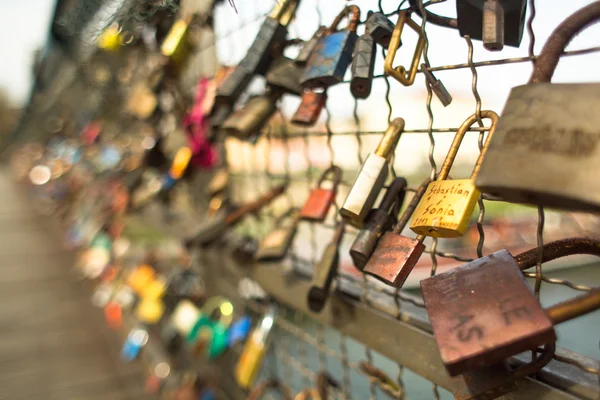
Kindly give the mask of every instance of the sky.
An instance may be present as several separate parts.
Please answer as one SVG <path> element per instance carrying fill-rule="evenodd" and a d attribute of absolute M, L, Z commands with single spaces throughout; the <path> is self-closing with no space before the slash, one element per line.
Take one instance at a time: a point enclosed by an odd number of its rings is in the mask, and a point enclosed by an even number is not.
<path fill-rule="evenodd" d="M 55 0 L 0 0 L 0 61 L 0 88 L 8 92 L 9 98 L 14 105 L 20 106 L 27 100 L 32 83 L 32 67 L 34 59 L 34 52 L 44 44 L 48 33 L 50 19 L 52 15 Z"/>

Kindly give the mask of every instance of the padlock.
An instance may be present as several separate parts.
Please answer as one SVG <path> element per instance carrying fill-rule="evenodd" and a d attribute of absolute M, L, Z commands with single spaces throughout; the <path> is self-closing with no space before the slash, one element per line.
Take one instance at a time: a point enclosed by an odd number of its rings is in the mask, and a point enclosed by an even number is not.
<path fill-rule="evenodd" d="M 246 140 L 253 136 L 258 135 L 264 126 L 275 112 L 277 108 L 276 103 L 283 93 L 279 90 L 273 88 L 264 95 L 253 97 L 241 108 L 233 113 L 224 122 L 221 128 L 222 132 L 226 135 L 235 137 L 241 140 Z"/>
<path fill-rule="evenodd" d="M 207 300 L 202 309 L 199 317 L 186 337 L 186 341 L 194 347 L 194 352 L 198 355 L 204 355 L 211 359 L 215 358 L 222 354 L 227 347 L 228 329 L 233 319 L 233 304 L 225 298 L 221 297 L 214 297 Z"/>
<path fill-rule="evenodd" d="M 375 42 L 376 43 L 387 49 L 390 43 L 391 38 L 394 30 L 394 25 L 384 14 L 377 12 L 373 12 L 367 19 L 365 26 L 365 31 L 368 32 Z M 400 47 L 402 42 L 399 42 Z"/>
<path fill-rule="evenodd" d="M 211 127 L 219 126 L 222 123 L 231 111 L 234 104 L 247 87 L 252 79 L 253 74 L 248 71 L 244 68 L 238 65 L 231 71 L 227 75 L 217 88 L 213 106 L 210 113 Z"/>
<path fill-rule="evenodd" d="M 356 268 L 362 271 L 375 248 L 380 237 L 388 231 L 392 230 L 403 203 L 406 192 L 407 182 L 404 178 L 396 178 L 390 186 L 380 204 L 379 208 L 371 210 L 366 218 L 364 228 L 360 230 L 350 249 L 350 254 Z"/>
<path fill-rule="evenodd" d="M 514 257 L 505 249 L 446 272 L 420 281 L 425 304 L 442 360 L 448 371 L 452 376 L 498 362 L 521 352 L 534 349 L 538 346 L 552 344 L 557 340 L 553 325 L 566 321 L 600 308 L 600 289 L 595 289 L 583 295 L 543 310 L 526 281 L 521 271 L 535 266 L 539 249 L 533 249 Z M 589 254 L 600 256 L 600 237 L 564 239 L 546 244 L 542 249 L 542 262 L 573 254 Z"/>
<path fill-rule="evenodd" d="M 314 126 L 320 115 L 322 110 L 325 106 L 327 99 L 327 95 L 325 91 L 318 92 L 313 90 L 306 90 L 302 93 L 301 102 L 298 108 L 290 121 L 294 124 L 305 126 Z"/>
<path fill-rule="evenodd" d="M 317 187 L 313 189 L 309 195 L 299 214 L 299 218 L 302 220 L 307 220 L 317 222 L 323 222 L 327 216 L 331 205 L 332 205 L 335 200 L 337 194 L 337 190 L 342 178 L 342 170 L 337 166 L 333 165 L 323 172 L 317 184 Z M 329 174 L 333 175 L 331 189 L 325 189 L 321 187 L 326 178 Z"/>
<path fill-rule="evenodd" d="M 228 335 L 227 342 L 229 348 L 234 347 L 237 343 L 242 342 L 246 339 L 251 329 L 251 325 L 252 323 L 251 319 L 248 315 L 244 315 L 244 316 L 232 323 L 228 331 Z"/>
<path fill-rule="evenodd" d="M 174 158 L 168 173 L 169 177 L 175 180 L 179 180 L 183 175 L 188 167 L 190 160 L 192 156 L 192 150 L 187 146 L 182 146 L 177 152 Z"/>
<path fill-rule="evenodd" d="M 376 50 L 375 41 L 366 28 L 365 33 L 358 38 L 354 51 L 351 72 L 350 91 L 355 98 L 363 99 L 368 97 L 371 91 L 374 70 Z"/>
<path fill-rule="evenodd" d="M 428 177 L 419 187 L 402 215 L 396 224 L 390 232 L 385 232 L 379 240 L 372 254 L 369 258 L 363 270 L 363 272 L 372 276 L 391 286 L 401 288 L 424 251 L 425 247 L 423 243 L 425 236 L 420 235 L 415 239 L 404 236 L 402 236 L 402 232 L 407 224 L 431 181 Z"/>
<path fill-rule="evenodd" d="M 166 57 L 176 66 L 180 68 L 190 54 L 191 47 L 188 41 L 189 28 L 193 17 L 189 16 L 177 20 L 172 26 L 161 45 L 161 54 Z"/>
<path fill-rule="evenodd" d="M 262 366 L 263 361 L 268 349 L 269 337 L 277 316 L 277 309 L 271 304 L 259 323 L 253 331 L 247 340 L 234 371 L 236 381 L 242 388 L 247 389 L 252 387 L 259 372 Z"/>
<path fill-rule="evenodd" d="M 285 257 L 292 243 L 296 233 L 299 220 L 298 211 L 295 207 L 290 209 L 278 217 L 275 221 L 275 228 L 266 235 L 260 242 L 255 258 L 258 261 L 279 261 Z M 287 220 L 287 224 L 283 223 Z"/>
<path fill-rule="evenodd" d="M 123 360 L 128 362 L 132 361 L 137 358 L 142 348 L 147 344 L 149 337 L 148 333 L 145 329 L 133 328 L 129 333 L 122 348 L 121 352 L 121 356 Z"/>
<path fill-rule="evenodd" d="M 352 55 L 355 44 L 358 38 L 356 32 L 357 25 L 360 20 L 360 10 L 356 5 L 345 6 L 343 11 L 337 16 L 328 30 L 319 41 L 308 60 L 307 65 L 301 80 L 302 86 L 306 88 L 326 88 L 342 81 L 346 71 L 352 60 Z M 337 27 L 343 18 L 348 15 L 349 21 L 346 29 L 338 31 Z"/>
<path fill-rule="evenodd" d="M 347 222 L 356 227 L 362 228 L 365 218 L 372 208 L 388 175 L 389 165 L 390 161 L 393 156 L 396 147 L 404 130 L 405 122 L 403 118 L 395 118 L 390 124 L 383 136 L 377 148 L 374 153 L 370 153 L 364 163 L 345 201 L 343 206 L 340 210 L 340 214 Z"/>
<path fill-rule="evenodd" d="M 550 79 L 565 47 L 578 32 L 600 18 L 600 4 L 594 2 L 570 16 L 553 31 L 538 57 L 529 84 L 513 88 L 498 124 L 497 132 L 482 163 L 480 172 L 475 181 L 476 187 L 483 192 L 511 202 L 534 204 L 573 211 L 600 212 L 600 182 L 595 178 L 600 167 L 600 152 L 597 117 L 593 106 L 600 103 L 599 84 L 550 84 Z"/>
<path fill-rule="evenodd" d="M 413 85 L 420 62 L 421 55 L 425 45 L 425 37 L 419 25 L 412 20 L 408 11 L 400 12 L 398 21 L 395 27 L 388 47 L 388 51 L 384 63 L 384 70 L 385 74 L 391 76 L 405 86 Z M 419 35 L 419 37 L 411 64 L 410 69 L 407 71 L 405 67 L 401 65 L 393 68 L 393 63 L 398 49 L 401 43 L 401 36 L 405 23 Z"/>
<path fill-rule="evenodd" d="M 522 39 L 524 26 L 527 2 L 526 0 L 456 0 L 457 16 L 459 32 L 461 36 L 469 35 L 473 39 L 478 40 L 482 40 L 485 48 L 494 51 L 502 50 L 504 44 L 515 47 L 519 47 Z"/>
<path fill-rule="evenodd" d="M 300 77 L 304 69 L 304 65 L 296 62 L 293 60 L 284 56 L 280 56 L 272 63 L 270 68 L 266 75 L 266 81 L 268 85 L 275 87 L 287 93 L 288 93 L 300 96 L 303 92 L 303 88 L 300 84 Z"/>
<path fill-rule="evenodd" d="M 242 205 L 225 215 L 215 218 L 206 222 L 201 225 L 198 231 L 193 237 L 186 240 L 186 246 L 203 246 L 211 243 L 221 236 L 230 228 L 234 226 L 242 220 L 247 214 L 255 213 L 274 199 L 286 191 L 286 185 L 280 185 L 270 190 L 262 196 L 251 202 Z"/>
<path fill-rule="evenodd" d="M 338 271 L 340 259 L 339 252 L 339 248 L 345 232 L 345 221 L 338 222 L 333 236 L 330 242 L 326 247 L 319 261 L 314 266 L 312 281 L 307 297 L 309 308 L 314 312 L 320 312 L 325 305 L 334 279 Z"/>
<path fill-rule="evenodd" d="M 309 41 L 306 41 L 301 48 L 295 60 L 298 63 L 306 63 L 313 51 L 317 45 L 321 37 L 326 33 L 328 29 L 324 26 L 320 26 Z"/>
<path fill-rule="evenodd" d="M 451 168 L 463 138 L 468 130 L 477 120 L 477 114 L 473 114 L 459 127 L 436 181 L 430 183 L 414 214 L 410 229 L 419 235 L 441 238 L 450 238 L 462 236 L 466 230 L 475 206 L 479 200 L 480 194 L 473 183 L 477 176 L 482 160 L 486 154 L 490 142 L 493 137 L 498 119 L 498 115 L 494 111 L 484 110 L 480 112 L 481 118 L 488 118 L 492 121 L 487 138 L 475 165 L 470 179 L 447 180 Z"/>
<path fill-rule="evenodd" d="M 247 53 L 240 63 L 239 66 L 252 74 L 258 74 L 262 75 L 266 74 L 273 59 L 276 54 L 281 53 L 286 39 L 287 31 L 287 26 L 293 18 L 300 0 L 283 0 L 276 3 L 276 6 L 266 18 L 260 28 L 256 38 Z"/>
<path fill-rule="evenodd" d="M 147 324 L 157 324 L 160 320 L 164 314 L 165 310 L 165 306 L 161 299 L 146 298 L 142 298 L 140 302 L 136 305 L 135 314 L 138 320 Z"/>
<path fill-rule="evenodd" d="M 444 107 L 448 106 L 452 101 L 452 97 L 447 90 L 441 81 L 434 76 L 432 72 L 428 70 L 426 64 L 421 64 L 421 69 L 425 76 L 427 82 L 431 88 L 433 92 L 440 101 Z"/>

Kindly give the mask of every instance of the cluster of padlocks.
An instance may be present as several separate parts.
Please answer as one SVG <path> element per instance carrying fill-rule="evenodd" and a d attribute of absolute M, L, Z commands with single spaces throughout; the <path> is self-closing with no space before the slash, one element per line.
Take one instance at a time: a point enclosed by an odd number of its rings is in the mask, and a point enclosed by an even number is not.
<path fill-rule="evenodd" d="M 95 283 L 93 302 L 104 311 L 108 326 L 127 332 L 121 355 L 126 362 L 142 356 L 149 367 L 148 390 L 176 399 L 216 398 L 217 389 L 193 368 L 198 357 L 208 363 L 228 352 L 240 353 L 233 375 L 240 386 L 249 391 L 249 399 L 258 399 L 269 389 L 279 389 L 286 399 L 293 395 L 278 381 L 256 382 L 268 347 L 268 335 L 277 316 L 277 307 L 257 288 L 250 296 L 268 310 L 253 324 L 246 310 L 237 309 L 228 298 L 207 296 L 201 269 L 218 267 L 198 264 L 193 255 L 214 246 L 248 216 L 255 214 L 289 189 L 285 182 L 242 204 L 232 204 L 227 196 L 229 179 L 218 144 L 226 137 L 255 142 L 278 108 L 278 100 L 285 94 L 302 98 L 290 122 L 302 126 L 315 125 L 325 105 L 329 88 L 344 81 L 349 69 L 351 94 L 361 100 L 371 95 L 377 46 L 387 49 L 383 72 L 405 86 L 412 85 L 418 72 L 424 72 L 429 87 L 445 107 L 452 102 L 452 96 L 421 60 L 427 37 L 414 15 L 481 41 L 489 51 L 520 45 L 525 21 L 526 0 L 457 0 L 457 19 L 444 17 L 428 12 L 420 0 L 411 0 L 407 8 L 399 10 L 396 25 L 383 12 L 361 11 L 355 4 L 344 7 L 328 27 L 320 27 L 309 41 L 288 38 L 288 29 L 301 0 L 280 0 L 264 21 L 253 44 L 237 67 L 221 67 L 214 76 L 198 79 L 193 98 L 174 124 L 183 127 L 187 143 L 169 155 L 158 137 L 138 127 L 129 135 L 114 135 L 101 118 L 87 122 L 76 136 L 66 135 L 68 121 L 59 115 L 45 121 L 49 139 L 20 147 L 12 156 L 13 169 L 45 212 L 57 216 L 63 225 L 65 247 L 77 251 L 77 271 Z M 420 184 L 410 202 L 403 205 L 409 183 L 402 177 L 389 178 L 390 165 L 406 123 L 402 117 L 393 118 L 374 152 L 368 155 L 338 212 L 334 232 L 313 269 L 312 284 L 305 298 L 311 312 L 320 313 L 330 297 L 340 261 L 340 244 L 349 225 L 359 231 L 349 251 L 356 270 L 400 290 L 425 251 L 425 238 L 455 238 L 464 235 L 477 203 L 484 198 L 578 212 L 600 213 L 600 153 L 593 106 L 600 95 L 595 84 L 550 84 L 550 78 L 571 38 L 600 18 L 600 2 L 595 1 L 566 18 L 550 36 L 536 60 L 529 84 L 513 88 L 502 113 L 482 109 L 467 117 L 457 131 L 440 170 Z M 595 289 L 566 302 L 543 309 L 526 282 L 522 272 L 543 262 L 574 254 L 600 255 L 599 236 L 562 239 L 517 255 L 502 250 L 421 281 L 424 302 L 443 363 L 450 376 L 472 376 L 468 394 L 457 399 L 492 399 L 516 389 L 515 380 L 541 370 L 553 357 L 556 338 L 554 325 L 600 309 L 600 290 Z M 193 30 L 207 21 L 196 15 L 180 17 L 171 25 L 156 52 L 157 62 L 147 62 L 143 85 L 134 82 L 136 66 L 126 66 L 116 78 L 128 91 L 124 102 L 129 118 L 158 124 L 158 115 L 174 114 L 178 97 L 170 92 L 169 80 L 181 72 L 194 48 Z M 130 217 L 151 204 L 169 205 L 179 185 L 197 171 L 210 172 L 211 178 L 201 190 L 209 205 L 194 233 L 181 235 L 168 246 L 137 246 L 129 240 L 126 227 Z M 239 246 L 242 263 L 279 263 L 288 256 L 300 223 L 323 224 L 332 211 L 344 171 L 333 164 L 322 175 L 300 208 L 292 207 L 277 216 L 274 229 L 259 239 L 256 246 Z M 469 179 L 450 179 L 450 170 L 466 133 L 483 119 L 492 122 L 480 154 Z M 114 24 L 98 38 L 99 50 L 112 57 L 137 42 L 137 33 Z M 408 67 L 394 65 L 405 25 L 419 35 L 413 58 Z M 332 380 L 326 374 L 319 374 L 316 387 L 304 390 L 294 398 L 326 398 Z M 538 349 L 541 355 L 522 367 L 510 370 L 503 361 L 519 353 Z M 240 104 L 240 100 L 255 75 L 265 76 L 266 91 Z M 287 46 L 301 47 L 295 60 L 282 55 Z M 491 371 L 495 379 L 480 378 L 481 371 Z M 357 36 L 357 25 L 365 24 L 365 33 Z M 402 235 L 407 226 L 417 237 Z M 380 370 L 370 376 L 385 376 Z"/>

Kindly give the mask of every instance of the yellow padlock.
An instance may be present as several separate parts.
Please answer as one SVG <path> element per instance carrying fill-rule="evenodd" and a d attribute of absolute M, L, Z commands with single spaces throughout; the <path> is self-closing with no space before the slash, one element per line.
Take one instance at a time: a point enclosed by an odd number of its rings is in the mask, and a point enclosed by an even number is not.
<path fill-rule="evenodd" d="M 149 283 L 151 283 L 155 278 L 156 272 L 151 266 L 147 265 L 141 265 L 133 270 L 127 277 L 127 283 L 139 296 Z"/>
<path fill-rule="evenodd" d="M 179 148 L 176 154 L 173 161 L 170 169 L 169 174 L 172 178 L 176 180 L 181 178 L 185 172 L 188 166 L 192 156 L 192 152 L 190 148 L 186 146 Z"/>
<path fill-rule="evenodd" d="M 162 300 L 149 298 L 148 299 L 142 298 L 136 307 L 135 313 L 137 318 L 141 321 L 145 323 L 152 324 L 156 324 L 161 318 L 165 310 L 165 306 Z"/>
<path fill-rule="evenodd" d="M 268 350 L 267 341 L 269 334 L 274 324 L 277 312 L 276 308 L 272 307 L 264 316 L 261 321 L 253 331 L 245 344 L 244 348 L 235 369 L 235 377 L 238 384 L 243 388 L 247 389 L 253 386 L 255 380 L 262 366 L 264 358 Z"/>
<path fill-rule="evenodd" d="M 461 143 L 467 131 L 477 120 L 476 114 L 471 115 L 460 127 L 457 132 L 436 180 L 430 183 L 414 213 L 410 229 L 417 234 L 439 238 L 452 238 L 462 236 L 466 230 L 475 206 L 481 193 L 474 187 L 474 180 L 478 173 L 480 166 L 496 127 L 499 117 L 494 111 L 485 110 L 481 112 L 481 118 L 489 118 L 492 122 L 485 144 L 476 162 L 470 179 L 447 180 L 451 168 Z"/>

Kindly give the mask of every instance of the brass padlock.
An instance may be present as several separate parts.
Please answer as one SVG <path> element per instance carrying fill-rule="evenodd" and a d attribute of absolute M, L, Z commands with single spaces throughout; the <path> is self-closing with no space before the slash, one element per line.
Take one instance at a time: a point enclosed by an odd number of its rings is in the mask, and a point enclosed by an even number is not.
<path fill-rule="evenodd" d="M 317 187 L 312 190 L 301 210 L 299 216 L 301 220 L 306 220 L 318 222 L 323 222 L 327 216 L 327 215 L 331 206 L 335 200 L 337 194 L 337 190 L 342 178 L 342 170 L 337 166 L 333 165 L 323 172 L 317 184 Z M 332 189 L 321 188 L 323 183 L 329 174 L 333 174 L 332 185 Z"/>
<path fill-rule="evenodd" d="M 301 80 L 302 86 L 306 88 L 326 88 L 342 81 L 346 71 L 352 60 L 352 55 L 355 44 L 358 38 L 356 32 L 357 25 L 360 20 L 360 9 L 354 5 L 350 5 L 345 7 L 342 11 L 334 20 L 328 30 L 319 41 L 308 60 L 307 65 Z M 337 26 L 346 15 L 349 19 L 347 28 L 343 30 L 337 30 Z"/>
<path fill-rule="evenodd" d="M 258 74 L 262 75 L 266 74 L 275 55 L 282 52 L 287 33 L 287 27 L 292 20 L 300 0 L 283 0 L 277 2 L 274 8 L 264 21 L 260 28 L 256 38 L 249 49 L 246 55 L 242 60 L 239 65 L 251 74 Z"/>
<path fill-rule="evenodd" d="M 305 90 L 302 94 L 300 105 L 292 117 L 291 122 L 298 125 L 307 126 L 314 126 L 320 115 L 322 110 L 325 106 L 327 99 L 327 95 L 325 91 L 318 92 L 311 90 Z"/>
<path fill-rule="evenodd" d="M 404 178 L 396 178 L 392 183 L 386 192 L 384 197 L 381 202 L 379 208 L 371 210 L 366 218 L 365 227 L 360 230 L 350 249 L 350 254 L 356 268 L 362 271 L 375 248 L 380 237 L 386 232 L 391 230 L 397 221 L 397 217 L 402 206 L 406 192 L 407 182 Z"/>
<path fill-rule="evenodd" d="M 370 94 L 372 85 L 375 61 L 376 49 L 376 43 L 366 27 L 365 33 L 358 38 L 354 51 L 351 72 L 350 90 L 354 97 L 362 99 L 367 98 Z"/>
<path fill-rule="evenodd" d="M 484 110 L 480 114 L 482 119 L 489 118 L 492 122 L 486 141 L 478 158 L 470 179 L 447 180 L 451 168 L 463 138 L 468 130 L 477 120 L 477 115 L 473 114 L 459 127 L 447 156 L 444 161 L 436 181 L 430 183 L 424 196 L 414 213 L 413 219 L 410 227 L 416 234 L 441 238 L 450 238 L 462 236 L 466 230 L 475 206 L 480 196 L 480 192 L 475 188 L 474 181 L 477 176 L 481 162 L 486 154 L 490 141 L 493 137 L 498 119 L 498 115 L 494 111 Z"/>
<path fill-rule="evenodd" d="M 421 57 L 425 44 L 425 37 L 419 25 L 412 20 L 408 11 L 403 11 L 399 13 L 399 18 L 392 35 L 384 63 L 384 70 L 385 74 L 390 76 L 397 80 L 402 84 L 406 86 L 413 85 L 419 65 Z M 395 58 L 397 51 L 401 44 L 401 36 L 405 23 L 419 35 L 419 37 L 410 67 L 408 72 L 404 66 L 393 67 L 393 62 Z"/>
<path fill-rule="evenodd" d="M 527 0 L 457 0 L 456 7 L 459 32 L 461 36 L 469 35 L 473 39 L 482 40 L 485 48 L 494 51 L 498 51 L 503 49 L 504 44 L 515 47 L 519 47 L 522 39 L 525 20 Z"/>
<path fill-rule="evenodd" d="M 511 202 L 527 203 L 575 211 L 600 212 L 600 183 L 597 178 L 597 172 L 600 168 L 600 136 L 597 132 L 598 121 L 594 106 L 600 103 L 600 84 L 553 84 L 549 82 L 564 49 L 574 36 L 591 23 L 600 19 L 600 3 L 594 2 L 575 13 L 558 26 L 550 36 L 537 59 L 529 84 L 513 88 L 500 119 L 494 139 L 490 141 L 489 150 L 482 162 L 480 173 L 475 180 L 476 187 L 481 191 Z"/>
<path fill-rule="evenodd" d="M 201 246 L 209 244 L 217 239 L 221 236 L 229 229 L 238 223 L 249 214 L 255 213 L 274 199 L 286 191 L 286 185 L 280 185 L 270 190 L 266 193 L 255 200 L 240 206 L 225 215 L 214 218 L 202 224 L 197 232 L 193 237 L 186 240 L 185 243 L 187 247 L 196 246 Z"/>
<path fill-rule="evenodd" d="M 521 270 L 536 266 L 537 248 L 514 257 L 505 249 L 446 272 L 421 281 L 421 287 L 425 304 L 442 359 L 450 375 L 455 375 L 497 362 L 524 351 L 555 342 L 556 336 L 553 325 L 579 316 L 600 308 L 600 289 L 595 289 L 586 294 L 556 305 L 544 310 L 526 282 Z M 600 256 L 600 237 L 564 239 L 546 244 L 543 248 L 543 262 L 569 255 L 585 253 Z"/>
<path fill-rule="evenodd" d="M 380 45 L 385 48 L 388 48 L 394 29 L 394 25 L 384 14 L 377 12 L 373 12 L 367 19 L 365 26 L 365 31 L 369 32 L 370 35 L 376 43 Z M 401 47 L 401 41 L 400 44 Z"/>
<path fill-rule="evenodd" d="M 339 249 L 345 230 L 345 223 L 341 221 L 337 223 L 335 232 L 332 239 L 325 249 L 321 258 L 314 266 L 312 281 L 308 294 L 308 306 L 314 312 L 320 312 L 325 305 L 334 279 L 337 273 L 339 265 Z"/>
<path fill-rule="evenodd" d="M 401 288 L 424 251 L 425 247 L 423 243 L 425 236 L 420 235 L 415 239 L 404 236 L 402 236 L 402 232 L 407 224 L 431 181 L 428 177 L 419 187 L 399 220 L 390 232 L 385 232 L 383 236 L 378 240 L 376 247 L 362 271 L 394 287 Z"/>
<path fill-rule="evenodd" d="M 294 208 L 290 208 L 290 209 L 278 217 L 275 222 L 275 229 L 271 231 L 261 240 L 255 257 L 257 261 L 279 261 L 285 257 L 292 243 L 296 233 L 299 220 L 298 209 Z M 284 220 L 288 220 L 288 225 L 284 224 Z"/>
<path fill-rule="evenodd" d="M 369 154 L 358 175 L 340 211 L 340 215 L 349 223 L 354 226 L 361 228 L 367 215 L 371 210 L 388 175 L 390 162 L 404 129 L 405 123 L 404 119 L 400 118 L 395 118 L 390 124 L 383 136 L 377 148 L 374 153 Z"/>
<path fill-rule="evenodd" d="M 283 93 L 279 90 L 272 88 L 265 95 L 253 97 L 241 108 L 229 116 L 222 125 L 221 129 L 224 135 L 236 137 L 241 140 L 246 140 L 259 135 L 261 130 L 275 112 L 277 108 L 276 103 Z"/>

